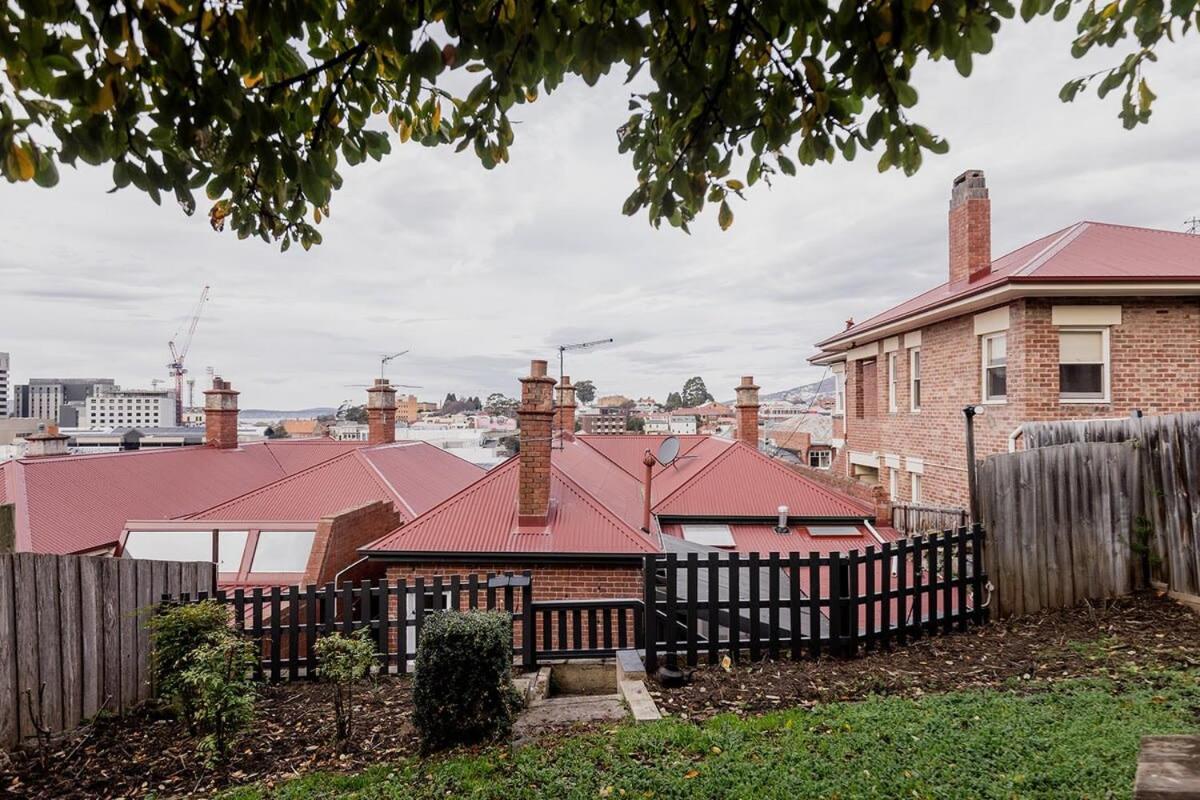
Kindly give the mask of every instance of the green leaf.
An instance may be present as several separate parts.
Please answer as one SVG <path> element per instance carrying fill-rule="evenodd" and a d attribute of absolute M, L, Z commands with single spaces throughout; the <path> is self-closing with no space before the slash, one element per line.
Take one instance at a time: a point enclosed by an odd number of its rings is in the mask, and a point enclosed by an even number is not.
<path fill-rule="evenodd" d="M 718 218 L 719 225 L 722 230 L 728 230 L 733 223 L 734 219 L 733 213 L 727 201 L 722 201 L 720 206 Z"/>

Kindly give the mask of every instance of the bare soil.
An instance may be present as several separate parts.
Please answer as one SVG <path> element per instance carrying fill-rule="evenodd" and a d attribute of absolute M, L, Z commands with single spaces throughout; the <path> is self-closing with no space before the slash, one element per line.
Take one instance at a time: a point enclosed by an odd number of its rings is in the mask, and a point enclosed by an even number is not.
<path fill-rule="evenodd" d="M 1162 596 L 1151 593 L 980 626 L 968 632 L 922 638 L 886 652 L 875 652 L 853 659 L 785 660 L 701 666 L 690 673 L 690 680 L 682 687 L 670 689 L 654 686 L 650 690 L 663 713 L 690 719 L 705 719 L 720 713 L 750 714 L 823 702 L 860 699 L 871 694 L 918 696 L 929 693 L 986 687 L 1040 687 L 1057 680 L 1092 677 L 1107 678 L 1121 682 L 1137 671 L 1158 668 L 1183 669 L 1200 667 L 1200 615 Z"/>
<path fill-rule="evenodd" d="M 39 752 L 35 747 L 0 756 L 0 796 L 22 798 L 206 797 L 224 787 L 260 781 L 271 783 L 312 771 L 359 771 L 370 765 L 392 761 L 417 751 L 417 739 L 411 723 L 411 692 L 408 678 L 388 677 L 356 693 L 353 742 L 343 753 L 335 746 L 333 713 L 328 686 L 305 682 L 262 687 L 253 725 L 239 741 L 224 767 L 209 768 L 183 724 L 151 708 L 123 717 L 103 716 L 66 739 L 55 742 L 43 769 Z"/>

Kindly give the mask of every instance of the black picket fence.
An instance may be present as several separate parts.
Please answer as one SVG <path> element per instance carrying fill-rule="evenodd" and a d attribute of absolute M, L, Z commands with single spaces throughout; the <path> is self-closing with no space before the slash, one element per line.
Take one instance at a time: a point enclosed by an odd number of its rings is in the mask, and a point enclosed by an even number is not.
<path fill-rule="evenodd" d="M 735 659 L 777 658 L 785 652 L 796 659 L 828 652 L 844 656 L 938 633 L 966 630 L 969 624 L 985 622 L 988 612 L 983 598 L 988 584 L 982 557 L 984 531 L 977 525 L 841 553 L 671 553 L 646 557 L 644 598 L 646 668 L 656 669 L 661 655 L 673 667 L 681 660 L 694 666 L 703 658 L 715 664 L 725 652 Z"/>

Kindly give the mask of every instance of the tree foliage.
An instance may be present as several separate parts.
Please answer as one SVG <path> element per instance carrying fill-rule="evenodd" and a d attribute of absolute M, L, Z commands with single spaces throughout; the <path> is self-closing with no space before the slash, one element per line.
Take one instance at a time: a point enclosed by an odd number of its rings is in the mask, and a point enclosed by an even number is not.
<path fill-rule="evenodd" d="M 575 388 L 576 398 L 581 402 L 585 404 L 589 404 L 596 398 L 596 389 L 593 381 L 589 380 L 584 380 L 574 384 Z"/>
<path fill-rule="evenodd" d="M 667 397 L 663 407 L 666 411 L 673 411 L 684 406 L 683 400 L 679 392 L 670 392 Z"/>
<path fill-rule="evenodd" d="M 679 395 L 682 406 L 690 408 L 702 405 L 705 403 L 713 400 L 713 396 L 709 393 L 703 380 L 700 376 L 695 376 L 688 379 L 685 383 Z"/>
<path fill-rule="evenodd" d="M 336 632 L 322 637 L 315 642 L 314 647 L 318 661 L 317 672 L 320 679 L 330 687 L 335 719 L 335 733 L 337 742 L 343 745 L 348 741 L 353 730 L 354 715 L 353 694 L 354 686 L 368 676 L 376 660 L 374 643 L 370 640 L 371 629 L 365 628 L 348 635 Z"/>
<path fill-rule="evenodd" d="M 345 167 L 384 157 L 396 142 L 470 149 L 486 169 L 509 160 L 517 111 L 577 75 L 590 86 L 614 70 L 633 83 L 628 116 L 617 130 L 618 149 L 630 158 L 636 181 L 623 212 L 685 228 L 707 204 L 715 205 L 722 229 L 733 223 L 730 199 L 801 166 L 875 150 L 879 169 L 918 170 L 925 152 L 944 153 L 949 145 L 911 116 L 918 100 L 913 68 L 923 59 L 950 59 L 964 76 L 991 47 L 1002 22 L 1018 13 L 1012 0 L 849 0 L 836 4 L 781 0 L 429 0 L 421 2 L 339 3 L 328 0 L 136 0 L 122 4 L 18 0 L 0 5 L 0 170 L 10 180 L 55 185 L 60 163 L 111 164 L 114 189 L 134 186 L 159 203 L 166 194 L 191 215 L 203 190 L 213 228 L 308 247 L 322 239 L 315 226 L 326 216 Z M 1162 40 L 1191 32 L 1199 0 L 1115 0 L 1083 3 L 1072 53 L 1079 57 L 1098 47 L 1129 47 L 1130 53 L 1111 68 L 1067 83 L 1061 97 L 1069 101 L 1093 81 L 1100 95 L 1122 88 L 1121 117 L 1127 128 L 1148 120 L 1154 96 L 1142 73 Z M 1020 0 L 1020 16 L 1069 17 L 1075 0 Z"/>

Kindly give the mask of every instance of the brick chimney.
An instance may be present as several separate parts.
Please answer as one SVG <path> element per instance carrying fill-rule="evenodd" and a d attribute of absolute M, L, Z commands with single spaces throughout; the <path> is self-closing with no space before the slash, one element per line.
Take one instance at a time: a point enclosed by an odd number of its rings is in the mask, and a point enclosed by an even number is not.
<path fill-rule="evenodd" d="M 891 499 L 887 490 L 884 486 L 877 484 L 872 489 L 872 494 L 875 520 L 874 524 L 880 526 L 891 526 L 892 522 L 891 515 Z"/>
<path fill-rule="evenodd" d="M 61 432 L 56 424 L 52 424 L 47 427 L 40 424 L 37 432 L 25 437 L 26 446 L 25 453 L 25 458 L 36 458 L 67 455 L 69 437 Z"/>
<path fill-rule="evenodd" d="M 555 414 L 555 427 L 567 438 L 573 437 L 575 430 L 575 413 L 577 407 L 575 397 L 575 388 L 571 382 L 570 377 L 564 375 L 557 393 L 557 404 Z"/>
<path fill-rule="evenodd" d="M 367 413 L 368 419 L 368 445 L 388 444 L 395 442 L 396 404 L 396 391 L 386 378 L 376 378 L 373 386 L 367 389 L 368 395 Z"/>
<path fill-rule="evenodd" d="M 758 446 L 758 424 L 759 402 L 758 392 L 760 387 L 754 384 L 753 376 L 742 376 L 740 385 L 735 389 L 736 395 L 737 439 L 757 450 Z"/>
<path fill-rule="evenodd" d="M 205 425 L 206 429 L 205 440 L 207 445 L 222 449 L 232 449 L 238 446 L 237 424 L 238 420 L 238 400 L 239 392 L 232 390 L 230 383 L 219 377 L 214 377 L 211 389 L 205 391 Z"/>
<path fill-rule="evenodd" d="M 520 526 L 544 524 L 548 516 L 550 491 L 550 469 L 552 425 L 554 415 L 553 398 L 554 379 L 547 376 L 547 362 L 543 360 L 532 360 L 529 377 L 521 378 L 521 403 L 519 409 L 519 486 L 518 509 Z"/>
<path fill-rule="evenodd" d="M 955 178 L 952 187 L 949 215 L 949 278 L 951 282 L 966 280 L 974 281 L 990 273 L 991 263 L 990 234 L 990 202 L 984 174 L 981 170 L 969 170 Z"/>

